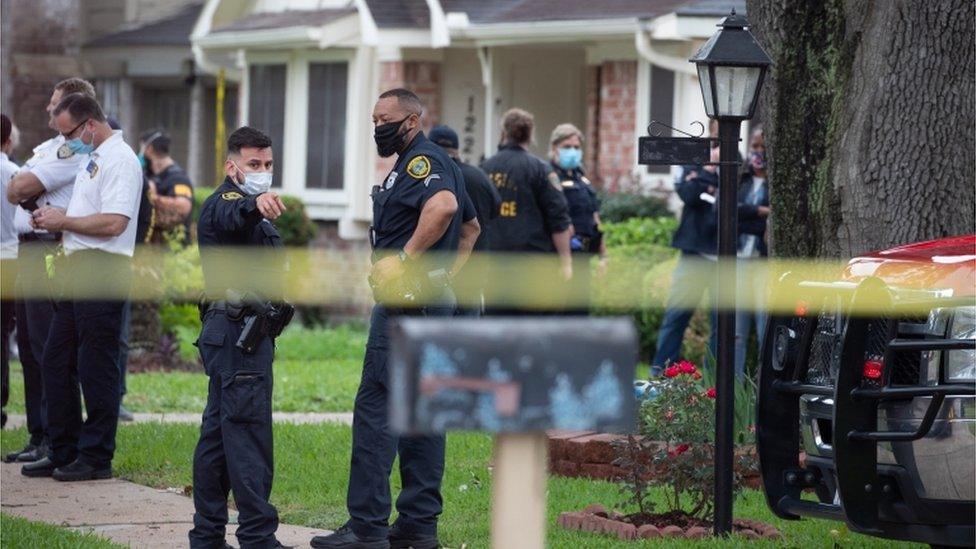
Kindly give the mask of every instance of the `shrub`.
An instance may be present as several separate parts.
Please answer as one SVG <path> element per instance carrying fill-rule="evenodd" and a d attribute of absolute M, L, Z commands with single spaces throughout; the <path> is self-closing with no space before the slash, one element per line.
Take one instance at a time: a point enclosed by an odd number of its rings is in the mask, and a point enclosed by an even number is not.
<path fill-rule="evenodd" d="M 663 487 L 667 512 L 684 512 L 699 519 L 711 520 L 714 491 L 714 434 L 713 429 L 715 389 L 706 387 L 701 381 L 703 376 L 692 362 L 682 361 L 667 368 L 657 396 L 643 402 L 639 414 L 640 432 L 643 438 L 630 437 L 618 450 L 620 463 L 649 463 L 643 474 L 633 473 L 623 479 L 622 491 L 628 494 L 628 502 L 636 504 L 642 513 L 653 507 L 648 487 Z M 741 489 L 741 475 L 736 469 L 733 486 L 736 491 Z"/>
<path fill-rule="evenodd" d="M 636 217 L 648 218 L 663 217 L 672 217 L 671 213 L 667 206 L 667 201 L 662 198 L 629 192 L 612 192 L 608 193 L 601 193 L 600 217 L 604 222 L 619 222 Z"/>
<path fill-rule="evenodd" d="M 628 246 L 632 245 L 669 247 L 672 236 L 678 225 L 678 220 L 672 217 L 662 217 L 650 218 L 637 217 L 618 222 L 604 222 L 601 226 L 607 247 Z"/>

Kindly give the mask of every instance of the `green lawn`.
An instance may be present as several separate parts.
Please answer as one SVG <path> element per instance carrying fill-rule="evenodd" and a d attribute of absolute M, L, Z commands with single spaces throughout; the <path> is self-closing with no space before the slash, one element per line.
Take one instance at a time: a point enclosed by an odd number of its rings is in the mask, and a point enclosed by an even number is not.
<path fill-rule="evenodd" d="M 276 469 L 273 499 L 284 522 L 315 527 L 335 527 L 346 519 L 344 504 L 349 463 L 350 427 L 338 425 L 306 425 L 276 424 L 275 429 L 275 459 Z M 459 433 L 448 436 L 448 461 L 443 488 L 445 511 L 440 523 L 441 540 L 449 547 L 489 547 L 491 439 L 483 434 Z M 161 488 L 190 486 L 192 453 L 198 434 L 198 426 L 150 424 L 120 426 L 118 451 L 114 465 L 117 475 L 135 482 Z M 549 547 L 579 549 L 590 548 L 650 546 L 651 542 L 619 542 L 609 537 L 566 531 L 555 526 L 556 518 L 561 511 L 578 510 L 590 503 L 598 502 L 611 507 L 622 499 L 613 483 L 552 477 L 549 483 L 548 507 L 549 523 Z M 841 524 L 819 520 L 783 521 L 772 516 L 759 492 L 747 491 L 736 503 L 736 516 L 762 520 L 777 526 L 786 538 L 779 542 L 761 542 L 763 546 L 798 547 L 890 547 L 896 544 L 847 532 Z M 689 547 L 730 546 L 729 542 L 715 540 L 693 541 L 654 541 L 654 547 Z M 0 450 L 10 451 L 24 440 L 24 430 L 2 431 Z M 393 487 L 395 493 L 399 484 L 398 475 L 394 472 Z M 744 540 L 733 539 L 735 545 L 746 545 Z"/>
<path fill-rule="evenodd" d="M 90 533 L 83 534 L 65 528 L 28 520 L 0 513 L 0 548 L 7 549 L 115 549 L 125 547 Z"/>
<path fill-rule="evenodd" d="M 331 329 L 310 330 L 297 327 L 289 329 L 278 339 L 274 372 L 274 410 L 286 412 L 351 412 L 360 379 L 366 336 L 365 330 L 353 327 L 343 326 Z M 134 412 L 201 412 L 205 406 L 207 393 L 207 376 L 201 372 L 156 372 L 132 374 L 127 375 L 128 392 L 125 398 L 125 406 Z M 11 393 L 8 411 L 23 413 L 23 378 L 19 361 L 11 364 Z"/>

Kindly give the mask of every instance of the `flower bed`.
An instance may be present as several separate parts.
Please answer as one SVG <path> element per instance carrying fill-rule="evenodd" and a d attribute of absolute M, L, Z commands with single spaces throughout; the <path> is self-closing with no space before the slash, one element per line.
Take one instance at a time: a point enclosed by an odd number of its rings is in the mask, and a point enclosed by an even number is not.
<path fill-rule="evenodd" d="M 629 515 L 606 511 L 604 507 L 598 504 L 592 504 L 580 512 L 563 512 L 556 521 L 558 525 L 568 529 L 601 534 L 608 534 L 623 540 L 671 538 L 700 539 L 711 535 L 712 526 L 710 522 L 693 517 L 681 511 L 675 511 L 656 515 L 637 513 Z M 734 519 L 733 524 L 734 533 L 746 539 L 782 539 L 782 534 L 774 527 L 759 521 L 740 519 Z"/>

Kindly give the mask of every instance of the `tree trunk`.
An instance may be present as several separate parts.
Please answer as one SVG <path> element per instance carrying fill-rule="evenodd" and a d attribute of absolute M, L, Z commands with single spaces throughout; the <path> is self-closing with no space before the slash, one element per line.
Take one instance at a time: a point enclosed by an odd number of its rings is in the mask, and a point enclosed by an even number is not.
<path fill-rule="evenodd" d="M 774 254 L 783 257 L 847 257 L 904 243 L 973 232 L 976 206 L 976 117 L 973 112 L 976 101 L 976 39 L 974 35 L 974 6 L 971 0 L 824 0 L 746 0 L 753 31 L 775 61 L 761 96 L 771 187 L 771 242 Z"/>

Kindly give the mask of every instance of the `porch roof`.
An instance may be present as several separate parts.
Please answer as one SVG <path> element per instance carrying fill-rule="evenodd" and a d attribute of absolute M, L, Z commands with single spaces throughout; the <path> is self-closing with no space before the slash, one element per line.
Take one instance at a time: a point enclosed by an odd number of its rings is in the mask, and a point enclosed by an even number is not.
<path fill-rule="evenodd" d="M 202 3 L 195 3 L 187 6 L 171 16 L 117 32 L 101 36 L 86 43 L 84 48 L 107 48 L 127 46 L 190 46 L 190 35 L 203 7 Z"/>
<path fill-rule="evenodd" d="M 352 14 L 357 13 L 356 9 L 351 7 L 339 9 L 293 10 L 278 12 L 251 13 L 230 23 L 214 29 L 211 34 L 218 34 L 224 32 L 233 32 L 294 27 L 318 27 Z"/>

